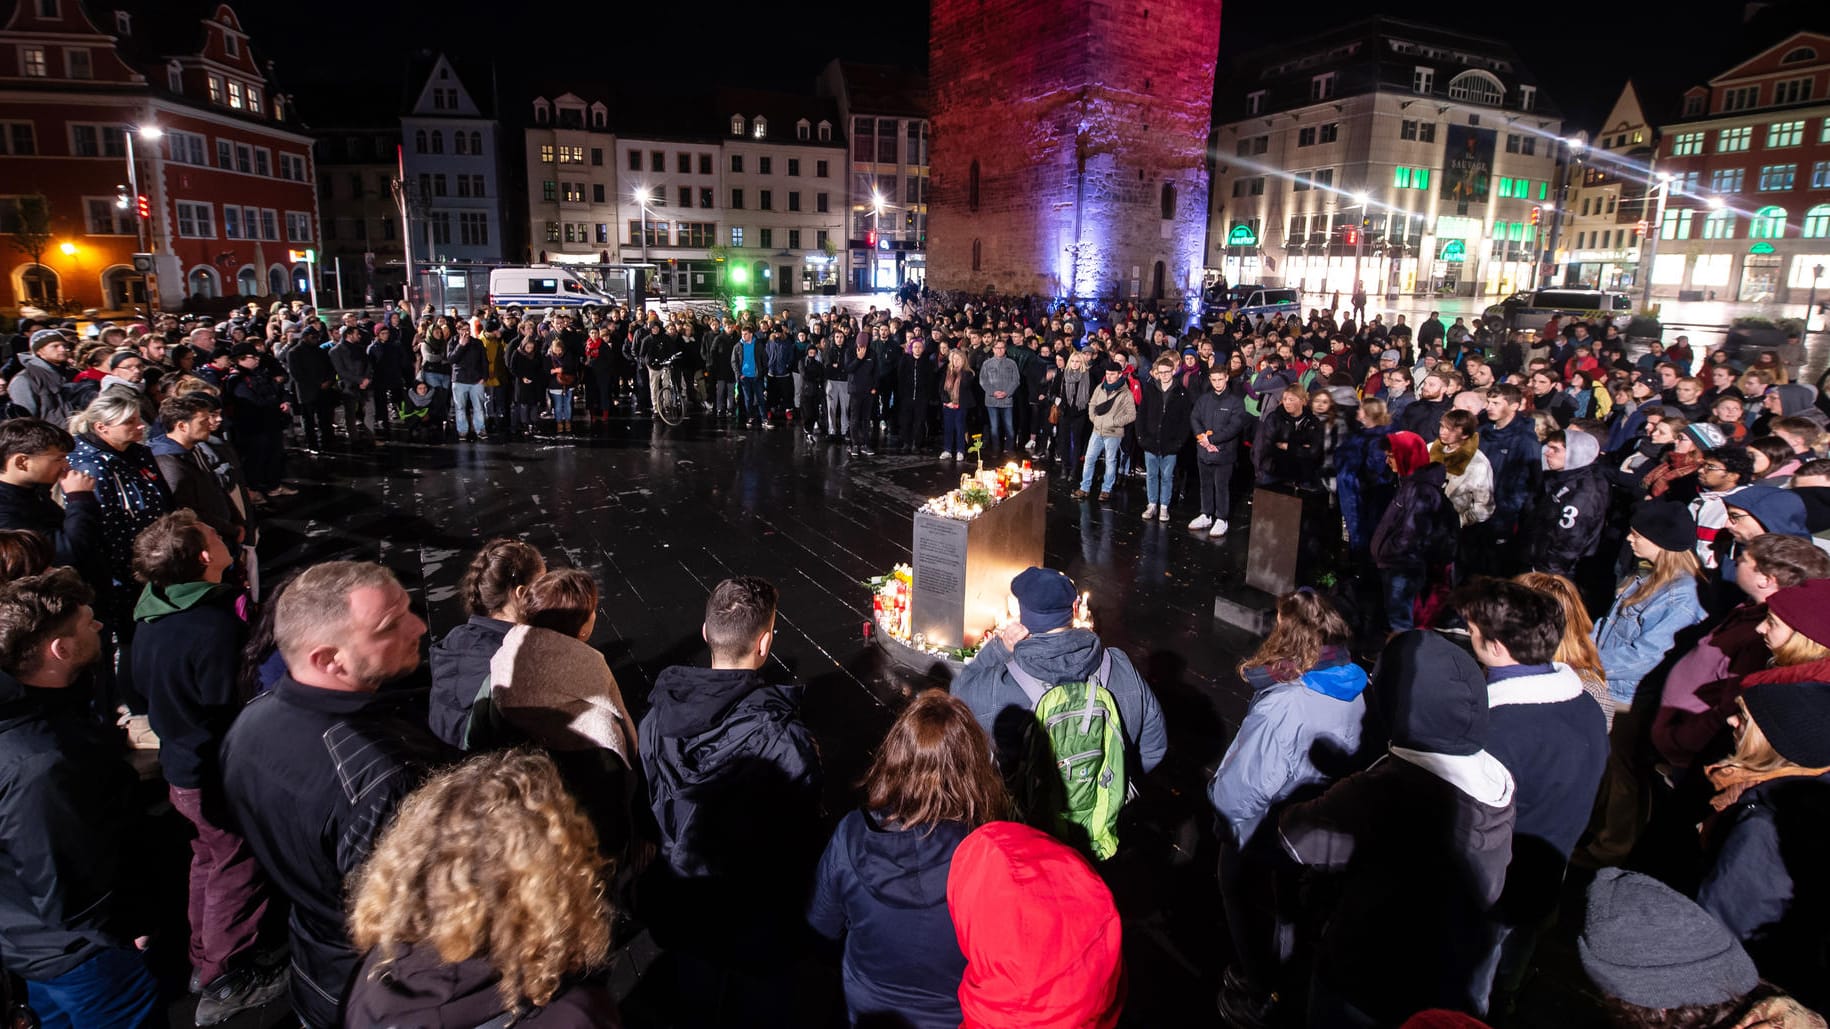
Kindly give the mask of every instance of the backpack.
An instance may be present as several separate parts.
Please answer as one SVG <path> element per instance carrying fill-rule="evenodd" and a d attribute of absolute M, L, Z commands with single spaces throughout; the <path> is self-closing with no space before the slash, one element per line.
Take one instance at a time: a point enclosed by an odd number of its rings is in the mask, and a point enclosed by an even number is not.
<path fill-rule="evenodd" d="M 1029 674 L 1013 659 L 1006 668 L 1031 701 L 1036 719 L 1027 730 L 1027 755 L 1017 781 L 1017 803 L 1026 821 L 1101 861 L 1112 857 L 1118 847 L 1117 820 L 1126 796 L 1125 744 L 1116 701 L 1103 683 L 1109 681 L 1112 658 L 1107 649 L 1097 670 L 1088 680 L 1048 684 Z"/>

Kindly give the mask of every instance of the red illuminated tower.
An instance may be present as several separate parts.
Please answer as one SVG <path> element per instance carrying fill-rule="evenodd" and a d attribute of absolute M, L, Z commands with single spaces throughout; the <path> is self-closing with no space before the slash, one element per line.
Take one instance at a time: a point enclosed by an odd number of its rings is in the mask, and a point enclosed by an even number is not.
<path fill-rule="evenodd" d="M 997 290 L 1058 296 L 1180 296 L 1200 285 L 1208 183 L 1205 150 L 1209 130 L 1221 9 L 1219 0 L 1139 0 L 1131 5 L 1088 0 L 932 0 L 930 33 L 931 163 L 929 281 L 936 289 Z"/>

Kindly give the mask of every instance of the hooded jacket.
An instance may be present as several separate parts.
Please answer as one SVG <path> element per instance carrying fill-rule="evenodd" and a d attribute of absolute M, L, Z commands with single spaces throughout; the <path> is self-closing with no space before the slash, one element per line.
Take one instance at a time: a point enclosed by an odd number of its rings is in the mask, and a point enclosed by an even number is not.
<path fill-rule="evenodd" d="M 1396 480 L 1385 461 L 1384 438 L 1396 430 L 1392 425 L 1354 429 L 1338 444 L 1334 457 L 1336 472 L 1336 492 L 1352 550 L 1359 554 L 1370 548 L 1372 536 L 1396 489 Z"/>
<path fill-rule="evenodd" d="M 1781 417 L 1796 415 L 1809 418 L 1823 428 L 1830 420 L 1815 405 L 1817 391 L 1810 385 L 1800 383 L 1777 384 L 1770 389 L 1780 397 Z"/>
<path fill-rule="evenodd" d="M 455 627 L 429 649 L 432 682 L 429 709 L 429 725 L 435 735 L 452 747 L 462 747 L 472 706 L 483 683 L 489 679 L 491 660 L 512 627 L 511 623 L 481 615 L 471 615 L 465 623 Z"/>
<path fill-rule="evenodd" d="M 1194 436 L 1203 437 L 1218 449 L 1211 452 L 1202 447 L 1196 448 L 1196 458 L 1199 463 L 1209 465 L 1232 465 L 1237 459 L 1240 442 L 1246 433 L 1249 420 L 1243 404 L 1232 391 L 1216 393 L 1210 388 L 1203 388 L 1192 402 L 1190 416 L 1190 425 Z"/>
<path fill-rule="evenodd" d="M 1109 889 L 1078 853 L 1038 830 L 1012 822 L 992 822 L 974 831 L 956 849 L 947 883 L 947 903 L 967 965 L 959 990 L 962 1029 L 1109 1029 L 1117 1024 L 1126 997 L 1121 925 Z"/>
<path fill-rule="evenodd" d="M 182 446 L 168 434 L 152 439 L 147 445 L 153 454 L 171 497 L 173 510 L 188 508 L 233 546 L 243 531 L 243 521 L 230 499 L 229 493 L 199 451 Z"/>
<path fill-rule="evenodd" d="M 1108 650 L 1093 632 L 1082 628 L 1029 636 L 1017 643 L 1013 654 L 996 635 L 981 648 L 952 684 L 951 693 L 966 703 L 991 739 L 994 753 L 1007 780 L 1016 775 L 1026 757 L 1029 726 L 1035 724 L 1032 703 L 1006 667 L 1014 659 L 1033 677 L 1045 683 L 1084 681 L 1098 670 Z M 1153 771 L 1168 749 L 1164 717 L 1155 695 L 1125 653 L 1113 649 L 1107 687 L 1118 707 L 1120 726 L 1126 740 L 1128 773 L 1133 775 Z"/>
<path fill-rule="evenodd" d="M 1607 484 L 1595 462 L 1599 454 L 1599 442 L 1587 432 L 1567 432 L 1565 468 L 1557 471 L 1544 466 L 1541 492 L 1524 521 L 1527 560 L 1531 570 L 1571 576 L 1578 561 L 1595 553 L 1606 518 L 1609 496 Z"/>
<path fill-rule="evenodd" d="M 130 907 L 130 901 L 147 893 L 129 880 L 133 849 L 140 836 L 131 795 L 138 778 L 122 757 L 119 745 L 77 711 L 46 702 L 46 691 L 29 689 L 8 673 L 0 672 L 0 952 L 5 970 L 37 982 L 56 978 L 108 949 L 124 948 L 149 928 Z"/>
<path fill-rule="evenodd" d="M 891 1019 L 911 1029 L 953 1029 L 961 1023 L 959 988 L 966 965 L 947 907 L 947 884 L 955 850 L 968 833 L 966 825 L 951 821 L 916 829 L 885 827 L 872 812 L 853 811 L 840 822 L 819 864 L 808 919 L 814 930 L 829 940 L 844 940 L 842 974 L 847 1007 L 854 1024 L 868 1024 Z"/>
<path fill-rule="evenodd" d="M 1181 384 L 1172 380 L 1169 389 L 1162 389 L 1154 379 L 1143 385 L 1143 399 L 1137 424 L 1137 439 L 1147 453 L 1171 456 L 1177 455 L 1190 436 L 1190 419 L 1192 407 L 1188 393 Z"/>
<path fill-rule="evenodd" d="M 1541 464 L 1541 446 L 1536 437 L 1532 419 L 1521 414 L 1502 428 L 1490 423 L 1482 428 L 1480 449 L 1494 469 L 1495 511 L 1492 521 L 1501 533 L 1510 534 L 1518 523 L 1533 494 Z"/>
<path fill-rule="evenodd" d="M 1420 570 L 1452 559 L 1459 528 L 1459 516 L 1445 494 L 1446 468 L 1429 460 L 1427 447 L 1417 435 L 1398 431 L 1387 437 L 1400 479 L 1395 497 L 1379 522 L 1372 539 L 1372 555 L 1378 568 L 1394 570 Z"/>
<path fill-rule="evenodd" d="M 1122 438 L 1124 434 L 1124 427 L 1133 423 L 1137 416 L 1136 402 L 1122 379 L 1114 388 L 1109 389 L 1103 379 L 1093 386 L 1089 402 L 1089 410 L 1094 434 L 1101 437 Z"/>
<path fill-rule="evenodd" d="M 34 353 L 24 358 L 19 372 L 8 385 L 8 395 L 11 401 L 27 415 L 62 426 L 71 413 L 68 401 L 63 397 L 62 388 L 66 380 L 62 371 Z"/>
<path fill-rule="evenodd" d="M 1275 807 L 1347 774 L 1359 752 L 1366 705 L 1363 693 L 1369 679 L 1341 647 L 1326 647 L 1317 666 L 1292 681 L 1277 681 L 1263 666 L 1246 669 L 1245 680 L 1254 690 L 1247 712 L 1210 785 L 1210 798 L 1237 845 L 1243 847 L 1253 840 L 1265 818 Z"/>
<path fill-rule="evenodd" d="M 1490 918 L 1504 886 L 1515 821 L 1513 780 L 1503 764 L 1480 747 L 1487 736 L 1486 677 L 1471 657 L 1438 633 L 1417 630 L 1395 638 L 1382 655 L 1373 688 L 1392 733 L 1390 753 L 1367 770 L 1340 780 L 1319 798 L 1287 808 L 1278 821 L 1285 848 L 1299 863 L 1339 873 L 1339 897 L 1320 945 L 1315 974 L 1350 1003 L 1382 1024 L 1395 1024 L 1422 1009 L 1446 1008 L 1475 1013 L 1484 1012 L 1489 982 L 1485 969 L 1496 940 Z"/>
<path fill-rule="evenodd" d="M 163 589 L 146 585 L 133 612 L 137 627 L 131 652 L 134 686 L 146 696 L 150 723 L 160 742 L 160 767 L 167 782 L 183 789 L 217 788 L 221 783 L 217 749 L 246 699 L 238 689 L 240 661 L 246 626 L 235 611 L 239 590 L 217 583 L 191 582 Z"/>
<path fill-rule="evenodd" d="M 0 482 L 0 529 L 24 529 L 34 531 L 51 544 L 55 565 L 77 567 L 91 586 L 101 590 L 109 584 L 105 577 L 98 577 L 100 566 L 97 560 L 102 544 L 102 513 L 93 492 L 67 493 L 61 507 L 52 499 L 49 486 L 16 485 Z"/>
<path fill-rule="evenodd" d="M 343 1024 L 354 1026 L 407 1026 L 443 1029 L 470 1029 L 487 1024 L 506 1011 L 499 989 L 500 974 L 482 957 L 446 964 L 429 943 L 405 947 L 385 969 L 377 969 L 379 951 L 368 954 L 346 1002 Z M 578 982 L 564 986 L 547 1006 L 522 1013 L 512 1024 L 540 1029 L 583 1029 L 621 1025 L 613 997 L 604 983 Z"/>

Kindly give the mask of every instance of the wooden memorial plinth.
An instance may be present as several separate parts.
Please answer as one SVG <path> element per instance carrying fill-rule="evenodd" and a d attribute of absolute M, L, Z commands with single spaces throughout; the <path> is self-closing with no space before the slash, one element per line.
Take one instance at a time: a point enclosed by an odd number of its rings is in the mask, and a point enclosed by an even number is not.
<path fill-rule="evenodd" d="M 953 647 L 966 645 L 965 633 L 977 633 L 998 624 L 1006 615 L 1011 580 L 1028 567 L 1043 565 L 1047 494 L 1047 477 L 1038 475 L 1028 487 L 967 521 L 916 511 L 913 532 L 911 631 L 934 645 Z"/>

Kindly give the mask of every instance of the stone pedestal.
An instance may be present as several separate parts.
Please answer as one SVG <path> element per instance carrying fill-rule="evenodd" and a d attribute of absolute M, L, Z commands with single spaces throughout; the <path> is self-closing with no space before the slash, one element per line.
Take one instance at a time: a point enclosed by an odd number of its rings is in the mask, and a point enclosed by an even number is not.
<path fill-rule="evenodd" d="M 1292 591 L 1297 583 L 1304 501 L 1296 494 L 1260 487 L 1254 490 L 1245 578 L 1246 583 L 1275 597 Z"/>
<path fill-rule="evenodd" d="M 1010 581 L 1027 567 L 1043 565 L 1047 488 L 1046 477 L 1039 476 L 1029 487 L 966 522 L 917 511 L 913 534 L 911 631 L 935 645 L 954 647 L 966 645 L 965 633 L 976 634 L 998 623 L 1006 615 Z"/>

